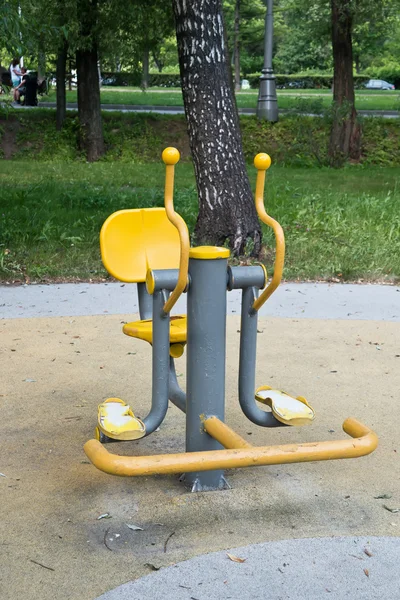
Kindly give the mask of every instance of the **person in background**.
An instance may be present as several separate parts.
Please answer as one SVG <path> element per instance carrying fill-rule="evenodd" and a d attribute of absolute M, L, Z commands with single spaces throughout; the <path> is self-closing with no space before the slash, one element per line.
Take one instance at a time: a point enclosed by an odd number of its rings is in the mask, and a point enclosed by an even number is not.
<path fill-rule="evenodd" d="M 13 97 L 14 101 L 18 101 L 19 97 L 19 94 L 17 94 L 16 89 L 20 84 L 21 82 L 22 73 L 20 69 L 20 59 L 14 59 L 11 64 L 10 67 L 10 72 L 12 81 L 13 89 Z"/>
<path fill-rule="evenodd" d="M 27 71 L 25 67 L 22 67 L 20 73 L 21 71 L 21 79 L 19 85 L 16 87 L 14 87 L 14 101 L 19 103 L 20 101 L 21 96 L 25 96 L 26 92 L 26 79 L 28 78 Z"/>

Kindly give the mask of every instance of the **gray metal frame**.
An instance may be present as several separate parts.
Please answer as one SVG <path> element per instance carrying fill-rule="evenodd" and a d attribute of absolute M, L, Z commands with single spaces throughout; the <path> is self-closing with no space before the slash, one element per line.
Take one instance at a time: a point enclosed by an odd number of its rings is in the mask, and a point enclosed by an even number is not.
<path fill-rule="evenodd" d="M 223 447 L 203 429 L 203 420 L 214 415 L 223 422 L 225 415 L 225 378 L 227 290 L 242 289 L 242 302 L 239 375 L 239 402 L 244 413 L 252 422 L 265 427 L 283 426 L 272 414 L 258 407 L 255 398 L 255 377 L 257 330 L 257 313 L 252 307 L 260 289 L 265 286 L 265 271 L 261 266 L 243 267 L 227 267 L 227 259 L 200 259 L 190 258 L 187 292 L 187 394 L 180 387 L 177 380 L 174 360 L 169 354 L 169 339 L 170 317 L 162 311 L 169 292 L 174 289 L 178 278 L 178 270 L 153 271 L 154 285 L 153 297 L 149 296 L 144 283 L 138 284 L 139 311 L 142 319 L 153 318 L 152 373 L 152 404 L 150 412 L 144 420 L 147 436 L 159 427 L 164 419 L 168 408 L 168 399 L 186 414 L 186 452 L 219 450 Z M 182 478 L 192 491 L 201 491 L 223 489 L 229 487 L 222 470 L 185 473 Z"/>

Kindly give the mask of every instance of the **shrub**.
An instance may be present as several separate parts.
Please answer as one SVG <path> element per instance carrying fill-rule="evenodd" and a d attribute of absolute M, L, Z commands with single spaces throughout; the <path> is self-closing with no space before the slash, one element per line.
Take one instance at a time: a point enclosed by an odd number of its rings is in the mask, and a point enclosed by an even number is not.
<path fill-rule="evenodd" d="M 333 74 L 324 74 L 308 72 L 292 74 L 275 74 L 276 82 L 277 87 L 282 89 L 328 89 L 332 88 L 333 82 Z M 363 74 L 361 75 L 354 75 L 355 88 L 362 88 L 371 76 Z M 249 81 L 252 88 L 259 88 L 260 73 L 247 75 Z"/>
<path fill-rule="evenodd" d="M 118 73 L 108 72 L 102 73 L 103 85 L 112 86 L 131 86 L 140 87 L 141 83 L 141 72 L 130 73 L 116 72 Z M 181 87 L 180 73 L 149 73 L 149 87 Z"/>

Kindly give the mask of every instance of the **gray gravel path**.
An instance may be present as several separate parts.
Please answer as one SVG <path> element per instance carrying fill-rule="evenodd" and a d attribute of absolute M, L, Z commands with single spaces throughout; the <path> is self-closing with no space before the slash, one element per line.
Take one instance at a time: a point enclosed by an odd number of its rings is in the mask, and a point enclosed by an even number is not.
<path fill-rule="evenodd" d="M 341 319 L 357 320 L 400 321 L 400 286 L 309 283 L 283 283 L 261 310 L 261 315 L 291 318 Z M 138 310 L 136 284 L 106 283 L 82 283 L 76 284 L 5 286 L 0 286 L 0 318 L 21 318 L 136 313 Z M 228 294 L 228 314 L 240 314 L 240 291 L 234 290 Z M 185 297 L 181 297 L 176 307 L 175 314 L 185 312 Z"/>
<path fill-rule="evenodd" d="M 232 562 L 225 551 L 203 555 L 167 568 L 123 585 L 100 596 L 98 600 L 285 600 L 345 600 L 398 600 L 400 593 L 400 538 L 377 537 L 365 538 L 340 537 L 335 538 L 301 539 L 270 542 L 228 550 L 231 555 L 244 559 L 243 563 Z"/>

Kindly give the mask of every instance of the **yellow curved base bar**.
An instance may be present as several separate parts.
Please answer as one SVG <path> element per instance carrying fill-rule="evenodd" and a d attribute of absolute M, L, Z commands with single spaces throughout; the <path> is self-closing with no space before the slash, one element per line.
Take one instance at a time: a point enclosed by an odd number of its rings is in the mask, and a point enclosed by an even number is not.
<path fill-rule="evenodd" d="M 378 444 L 377 435 L 367 427 L 353 418 L 349 418 L 343 424 L 344 431 L 353 439 L 345 440 L 248 448 L 244 447 L 222 450 L 136 457 L 122 456 L 109 453 L 97 440 L 89 440 L 84 447 L 84 451 L 91 462 L 99 469 L 107 473 L 119 476 L 146 476 L 156 474 L 177 474 L 187 472 L 203 471 L 246 467 L 339 459 L 344 458 L 355 458 L 369 454 L 375 450 Z M 209 419 L 205 419 L 204 425 L 206 432 Z"/>

